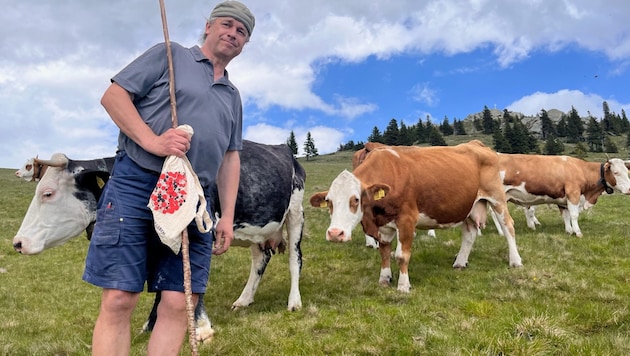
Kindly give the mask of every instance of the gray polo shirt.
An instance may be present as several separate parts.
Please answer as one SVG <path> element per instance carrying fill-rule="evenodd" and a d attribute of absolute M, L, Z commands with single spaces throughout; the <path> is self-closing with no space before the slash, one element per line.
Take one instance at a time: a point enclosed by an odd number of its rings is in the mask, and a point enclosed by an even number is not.
<path fill-rule="evenodd" d="M 242 150 L 242 104 L 239 91 L 230 81 L 226 72 L 224 77 L 215 82 L 213 74 L 213 65 L 203 54 L 198 46 L 186 48 L 172 41 L 171 45 L 174 67 L 178 124 L 189 124 L 194 131 L 190 149 L 187 155 L 205 190 L 215 179 L 226 150 Z M 153 131 L 158 135 L 172 127 L 169 90 L 169 78 L 165 44 L 161 43 L 149 49 L 111 79 L 134 96 L 134 103 L 140 115 Z M 130 158 L 143 168 L 157 172 L 161 171 L 164 158 L 156 156 L 145 151 L 127 136 L 120 131 L 117 149 L 126 151 Z"/>

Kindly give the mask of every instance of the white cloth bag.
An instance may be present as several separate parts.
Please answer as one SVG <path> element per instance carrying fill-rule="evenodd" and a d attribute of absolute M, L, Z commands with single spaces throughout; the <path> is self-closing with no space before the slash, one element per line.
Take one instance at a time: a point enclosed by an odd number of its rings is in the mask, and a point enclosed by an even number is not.
<path fill-rule="evenodd" d="M 176 254 L 180 252 L 182 242 L 181 233 L 194 218 L 198 228 L 202 232 L 209 232 L 213 224 L 206 209 L 207 202 L 197 176 L 194 172 L 187 157 L 180 158 L 172 155 L 166 158 L 158 181 L 152 193 L 147 206 L 152 210 L 155 229 L 161 241 L 170 248 Z M 188 132 L 192 137 L 193 129 L 188 125 L 181 125 L 176 128 Z"/>

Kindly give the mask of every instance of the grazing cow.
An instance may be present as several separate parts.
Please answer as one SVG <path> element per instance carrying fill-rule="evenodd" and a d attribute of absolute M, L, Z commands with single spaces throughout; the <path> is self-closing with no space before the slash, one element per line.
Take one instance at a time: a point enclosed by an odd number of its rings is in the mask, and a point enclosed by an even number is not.
<path fill-rule="evenodd" d="M 298 310 L 302 305 L 299 287 L 299 279 L 302 265 L 301 242 L 304 220 L 302 204 L 306 174 L 303 168 L 295 159 L 287 145 L 266 145 L 244 140 L 241 155 L 241 173 L 234 220 L 234 239 L 232 246 L 250 246 L 252 260 L 249 278 L 240 296 L 232 305 L 233 310 L 253 303 L 256 290 L 267 265 L 273 253 L 289 248 L 289 266 L 291 285 L 287 310 Z M 89 226 L 94 223 L 96 215 L 96 203 L 111 169 L 112 158 L 89 161 L 73 161 L 61 154 L 57 154 L 49 161 L 41 161 L 51 166 L 36 187 L 35 195 L 22 224 L 13 241 L 14 249 L 24 254 L 37 254 L 48 248 L 59 245 L 87 229 L 90 235 Z M 214 333 L 204 307 L 203 294 L 199 299 L 195 312 L 198 339 L 209 339 Z M 158 293 L 149 319 L 144 328 L 151 330 L 154 323 L 159 297 Z M 218 204 L 213 207 L 213 211 L 219 212 L 218 199 L 211 199 Z M 286 227 L 288 239 L 283 234 L 283 227 Z M 216 186 L 212 194 L 217 197 Z"/>
<path fill-rule="evenodd" d="M 45 173 L 48 166 L 40 163 L 37 157 L 31 158 L 27 160 L 25 164 L 19 169 L 15 173 L 16 177 L 21 178 L 26 181 L 39 181 Z"/>
<path fill-rule="evenodd" d="M 533 205 L 553 204 L 558 206 L 565 224 L 565 231 L 569 234 L 574 234 L 578 237 L 582 237 L 582 233 L 578 224 L 579 211 L 592 207 L 603 193 L 612 194 L 615 190 L 625 194 L 630 194 L 630 179 L 628 175 L 628 169 L 630 162 L 616 158 L 610 159 L 603 163 L 583 161 L 577 158 L 566 156 L 554 156 L 515 154 L 499 154 L 499 165 L 508 201 L 526 208 L 527 226 L 533 230 L 538 222 L 534 215 Z"/>
<path fill-rule="evenodd" d="M 310 199 L 311 206 L 328 207 L 332 222 L 326 232 L 326 240 L 340 242 L 349 241 L 354 227 L 360 220 L 365 234 L 377 237 L 382 261 L 379 284 L 389 285 L 392 277 L 390 265 L 391 244 L 398 231 L 399 245 L 395 255 L 400 268 L 398 291 L 409 292 L 410 288 L 408 268 L 415 229 L 444 228 L 461 225 L 462 233 L 462 245 L 453 265 L 456 269 L 466 267 L 471 249 L 480 227 L 484 227 L 488 203 L 495 211 L 508 243 L 509 253 L 509 265 L 515 267 L 521 266 L 521 258 L 517 250 L 512 219 L 507 208 L 506 198 L 498 168 L 498 154 L 476 140 L 453 147 L 430 147 L 426 148 L 394 146 L 372 151 L 353 172 L 343 171 L 334 179 L 328 192 L 315 193 Z"/>
<path fill-rule="evenodd" d="M 358 150 L 353 154 L 352 161 L 352 165 L 353 171 L 361 163 L 362 163 L 370 152 L 376 149 L 380 149 L 390 147 L 384 144 L 376 142 L 369 142 L 364 145 L 364 148 Z M 366 234 L 365 237 L 365 243 L 366 247 L 374 248 L 377 249 L 379 245 L 377 240 L 373 237 Z M 429 229 L 426 234 L 432 237 L 436 237 L 434 229 Z"/>

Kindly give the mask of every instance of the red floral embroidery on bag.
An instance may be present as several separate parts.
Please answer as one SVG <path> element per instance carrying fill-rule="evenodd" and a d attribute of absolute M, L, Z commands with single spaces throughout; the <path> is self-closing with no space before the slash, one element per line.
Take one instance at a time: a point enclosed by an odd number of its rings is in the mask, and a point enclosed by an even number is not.
<path fill-rule="evenodd" d="M 155 210 L 164 214 L 173 214 L 185 203 L 187 194 L 187 182 L 186 175 L 181 172 L 162 172 L 150 198 Z"/>

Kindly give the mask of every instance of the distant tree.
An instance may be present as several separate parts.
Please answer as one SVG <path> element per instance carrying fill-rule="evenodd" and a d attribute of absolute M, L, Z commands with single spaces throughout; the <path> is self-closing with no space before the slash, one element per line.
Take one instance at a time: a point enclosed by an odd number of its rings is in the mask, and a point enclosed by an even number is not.
<path fill-rule="evenodd" d="M 416 132 L 416 141 L 419 143 L 428 143 L 429 131 L 423 122 L 419 117 L 417 124 L 415 128 Z M 430 123 L 428 117 L 426 122 Z"/>
<path fill-rule="evenodd" d="M 626 147 L 629 148 L 630 148 L 630 131 L 627 135 L 626 142 Z"/>
<path fill-rule="evenodd" d="M 351 140 L 346 143 L 347 144 L 340 144 L 338 151 L 352 151 L 356 150 L 355 146 L 356 146 L 353 140 Z"/>
<path fill-rule="evenodd" d="M 563 114 L 556 126 L 556 131 L 557 137 L 562 138 L 563 138 L 567 137 L 567 130 L 568 132 L 567 125 L 567 120 L 566 115 Z"/>
<path fill-rule="evenodd" d="M 389 123 L 383 134 L 383 140 L 386 145 L 398 145 L 399 143 L 399 129 L 397 121 L 395 118 L 392 118 Z"/>
<path fill-rule="evenodd" d="M 583 140 L 584 125 L 576 109 L 573 106 L 569 113 L 567 121 L 567 141 L 571 143 L 575 143 L 579 142 Z"/>
<path fill-rule="evenodd" d="M 498 126 L 493 133 L 494 150 L 498 152 L 505 153 L 509 153 L 511 152 L 511 148 L 509 142 L 504 135 L 502 131 Z"/>
<path fill-rule="evenodd" d="M 306 139 L 304 143 L 304 150 L 307 161 L 309 160 L 309 158 L 318 156 L 318 151 L 316 147 L 313 139 L 311 135 L 310 130 L 307 134 L 307 135 Z"/>
<path fill-rule="evenodd" d="M 584 142 L 579 142 L 575 145 L 574 152 L 573 150 L 572 154 L 579 158 L 584 159 L 588 156 L 588 149 L 585 144 Z"/>
<path fill-rule="evenodd" d="M 551 119 L 550 119 L 546 110 L 542 109 L 540 114 L 541 126 L 541 136 L 542 140 L 547 140 L 548 136 L 553 136 L 555 139 L 557 134 L 556 132 L 556 128 Z"/>
<path fill-rule="evenodd" d="M 383 137 L 380 131 L 377 126 L 374 126 L 374 127 L 371 134 L 368 138 L 368 142 L 374 142 L 383 143 Z"/>
<path fill-rule="evenodd" d="M 296 142 L 295 133 L 294 135 L 293 129 L 290 133 L 290 135 L 286 142 L 294 156 L 298 154 L 298 146 Z"/>
<path fill-rule="evenodd" d="M 483 125 L 482 120 L 479 119 L 475 117 L 473 120 L 473 126 L 475 131 L 476 129 L 476 132 L 482 132 L 483 130 Z"/>
<path fill-rule="evenodd" d="M 447 144 L 439 130 L 435 125 L 431 125 L 429 135 L 429 144 L 432 146 L 447 146 Z"/>
<path fill-rule="evenodd" d="M 482 121 L 483 133 L 486 134 L 493 134 L 494 130 L 497 125 L 494 119 L 493 119 L 491 111 L 489 110 L 487 106 L 484 106 L 484 109 L 482 115 Z"/>
<path fill-rule="evenodd" d="M 607 135 L 604 140 L 604 152 L 609 153 L 618 153 L 618 149 L 616 144 L 612 141 L 611 137 Z"/>
<path fill-rule="evenodd" d="M 415 140 L 415 131 L 414 129 L 409 127 L 401 120 L 399 134 L 399 144 L 402 145 L 408 146 L 413 145 L 413 144 Z"/>
<path fill-rule="evenodd" d="M 454 131 L 453 126 L 451 126 L 449 122 L 448 117 L 445 116 L 443 121 L 442 122 L 439 127 L 440 132 L 445 136 L 448 136 L 453 135 Z"/>
<path fill-rule="evenodd" d="M 603 152 L 604 136 L 604 131 L 601 125 L 592 117 L 590 117 L 587 128 L 587 136 L 586 140 L 588 145 L 591 152 Z"/>
<path fill-rule="evenodd" d="M 630 122 L 627 117 L 624 109 L 622 109 L 621 112 L 621 120 L 622 132 L 627 133 L 625 132 L 630 132 Z"/>
<path fill-rule="evenodd" d="M 564 145 L 560 139 L 556 137 L 552 134 L 548 134 L 544 147 L 544 154 L 549 155 L 559 155 L 563 153 L 564 151 Z"/>
<path fill-rule="evenodd" d="M 455 135 L 467 135 L 463 121 L 460 121 L 456 119 L 454 119 L 454 121 L 453 126 Z"/>

